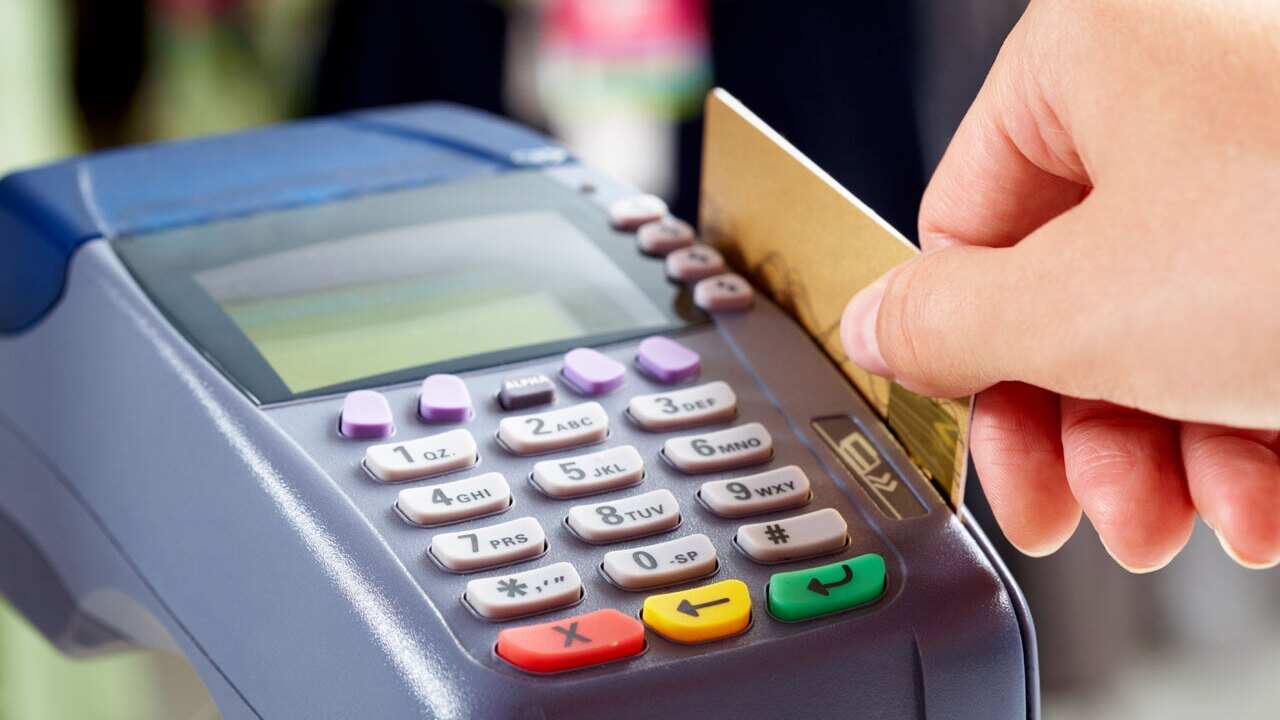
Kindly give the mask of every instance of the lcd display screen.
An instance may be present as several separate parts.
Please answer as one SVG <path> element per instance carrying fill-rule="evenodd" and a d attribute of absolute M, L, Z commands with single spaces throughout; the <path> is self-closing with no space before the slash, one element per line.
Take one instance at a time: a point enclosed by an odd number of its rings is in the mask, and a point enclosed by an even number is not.
<path fill-rule="evenodd" d="M 553 356 L 575 347 L 605 345 L 654 334 L 676 332 L 708 318 L 694 306 L 689 288 L 666 279 L 662 259 L 637 252 L 634 234 L 613 229 L 598 199 L 574 179 L 558 179 L 538 171 L 517 170 L 496 175 L 429 184 L 348 197 L 316 199 L 295 206 L 115 237 L 110 244 L 154 304 L 195 349 L 256 403 L 264 405 L 417 381 L 432 373 L 457 373 Z"/>
<path fill-rule="evenodd" d="M 247 338 L 293 395 L 452 359 L 565 340 L 667 327 L 671 320 L 603 251 L 573 224 L 554 211 L 530 211 L 437 221 L 305 245 L 202 270 L 193 278 Z"/>

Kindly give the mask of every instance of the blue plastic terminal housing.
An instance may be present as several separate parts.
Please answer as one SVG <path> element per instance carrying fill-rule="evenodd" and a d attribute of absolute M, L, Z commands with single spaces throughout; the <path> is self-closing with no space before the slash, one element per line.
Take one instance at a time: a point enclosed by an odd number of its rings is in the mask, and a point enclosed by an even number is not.
<path fill-rule="evenodd" d="M 567 153 L 541 135 L 503 119 L 444 103 L 358 112 L 196 140 L 154 144 L 84 156 L 16 173 L 0 179 L 0 333 L 16 333 L 34 324 L 52 308 L 62 291 L 69 259 L 80 245 L 92 239 L 146 232 L 388 190 L 503 172 L 517 167 L 554 165 L 571 161 Z"/>

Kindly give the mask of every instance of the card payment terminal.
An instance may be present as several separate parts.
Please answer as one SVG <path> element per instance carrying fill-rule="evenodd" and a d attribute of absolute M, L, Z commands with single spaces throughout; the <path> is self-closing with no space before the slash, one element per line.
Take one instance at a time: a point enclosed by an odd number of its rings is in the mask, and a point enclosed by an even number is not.
<path fill-rule="evenodd" d="M 436 104 L 363 112 L 207 139 L 96 154 L 9 176 L 0 188 L 0 591 L 63 650 L 86 651 L 122 642 L 183 653 L 227 717 L 636 718 L 742 717 L 1017 718 L 1038 716 L 1034 631 L 1019 591 L 970 517 L 947 508 L 818 345 L 658 200 L 592 171 L 535 132 L 458 106 Z"/>

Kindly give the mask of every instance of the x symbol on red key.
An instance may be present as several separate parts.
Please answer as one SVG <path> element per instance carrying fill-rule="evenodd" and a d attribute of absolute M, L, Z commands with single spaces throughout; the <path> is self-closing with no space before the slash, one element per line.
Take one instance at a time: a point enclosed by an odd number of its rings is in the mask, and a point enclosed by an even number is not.
<path fill-rule="evenodd" d="M 569 648 L 575 640 L 581 641 L 583 644 L 591 642 L 590 638 L 583 635 L 578 632 L 578 622 L 571 622 L 568 628 L 553 625 L 552 630 L 560 633 L 565 634 L 564 647 Z"/>

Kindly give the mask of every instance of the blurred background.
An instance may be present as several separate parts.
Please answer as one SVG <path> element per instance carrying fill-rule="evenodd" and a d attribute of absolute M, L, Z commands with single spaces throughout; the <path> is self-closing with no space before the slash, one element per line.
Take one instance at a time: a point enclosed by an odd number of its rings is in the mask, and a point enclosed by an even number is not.
<path fill-rule="evenodd" d="M 695 219 L 702 96 L 713 83 L 727 88 L 829 172 L 910 237 L 925 183 L 1025 1 L 1009 0 L 228 0 L 0 0 L 0 174 L 67 155 L 127 144 L 225 132 L 299 116 L 423 100 L 451 100 L 511 116 L 555 136 L 586 161 L 667 198 L 678 215 Z M 968 505 L 989 529 L 1029 598 L 1037 625 L 1046 718 L 1280 718 L 1280 571 L 1248 572 L 1231 563 L 1204 526 L 1172 565 L 1149 576 L 1130 576 L 1112 563 L 1086 522 L 1064 550 L 1046 559 L 1025 559 L 1000 541 L 976 482 L 971 482 Z M 213 718 L 217 711 L 181 658 L 129 650 L 88 658 L 63 658 L 0 599 L 0 718 Z"/>

